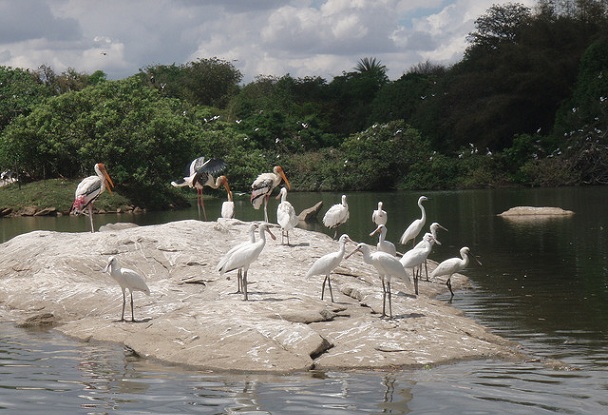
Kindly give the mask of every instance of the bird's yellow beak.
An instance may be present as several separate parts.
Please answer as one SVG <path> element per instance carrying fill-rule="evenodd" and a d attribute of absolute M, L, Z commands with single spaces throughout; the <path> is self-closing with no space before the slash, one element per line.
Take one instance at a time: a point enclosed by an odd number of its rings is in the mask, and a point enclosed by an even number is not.
<path fill-rule="evenodd" d="M 354 254 L 360 250 L 360 248 L 358 245 L 356 249 L 355 249 L 347 255 L 346 256 L 344 259 L 346 260 L 347 259 Z"/>
<path fill-rule="evenodd" d="M 228 195 L 229 195 L 230 200 L 232 200 L 232 193 L 230 189 L 228 181 L 226 177 L 227 176 L 221 176 L 223 185 L 226 190 Z"/>
<path fill-rule="evenodd" d="M 114 184 L 106 169 L 105 170 L 105 165 L 102 163 L 101 162 L 99 168 L 106 180 L 107 187 L 106 185 L 106 187 L 108 191 L 111 195 L 112 192 L 112 188 L 114 187 Z"/>
<path fill-rule="evenodd" d="M 280 167 L 279 166 L 278 171 L 281 177 L 285 183 L 286 185 L 288 190 L 291 190 L 290 183 L 285 174 L 282 168 Z"/>

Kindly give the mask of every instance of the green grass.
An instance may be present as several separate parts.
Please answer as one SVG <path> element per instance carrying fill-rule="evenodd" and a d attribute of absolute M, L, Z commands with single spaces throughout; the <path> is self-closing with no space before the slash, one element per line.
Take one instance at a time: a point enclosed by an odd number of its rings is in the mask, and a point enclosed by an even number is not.
<path fill-rule="evenodd" d="M 5 208 L 11 208 L 16 211 L 23 207 L 34 206 L 40 209 L 51 207 L 55 207 L 58 211 L 65 212 L 69 212 L 74 200 L 74 193 L 80 180 L 52 179 L 23 184 L 19 187 L 16 183 L 0 187 L 0 209 Z M 95 208 L 113 211 L 121 207 L 131 206 L 131 202 L 126 198 L 115 192 L 111 194 L 106 191 L 99 198 L 95 203 Z"/>

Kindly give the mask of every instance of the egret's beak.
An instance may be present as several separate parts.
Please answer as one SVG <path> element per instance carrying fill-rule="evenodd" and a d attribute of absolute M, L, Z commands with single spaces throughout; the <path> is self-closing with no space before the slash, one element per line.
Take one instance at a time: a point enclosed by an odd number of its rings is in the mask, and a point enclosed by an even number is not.
<path fill-rule="evenodd" d="M 478 259 L 477 258 L 473 253 L 469 251 L 469 255 L 470 255 L 472 259 L 473 258 L 478 265 L 482 266 L 482 264 L 480 260 Z"/>
<path fill-rule="evenodd" d="M 285 183 L 286 185 L 288 190 L 291 190 L 289 181 L 288 180 L 282 168 L 279 168 L 278 172 Z"/>
<path fill-rule="evenodd" d="M 360 250 L 360 248 L 358 245 L 357 248 L 351 252 L 347 255 L 346 256 L 344 259 L 346 260 L 347 259 L 354 254 Z"/>
<path fill-rule="evenodd" d="M 448 230 L 448 229 L 439 224 L 437 224 L 438 227 L 443 230 L 447 232 Z"/>
<path fill-rule="evenodd" d="M 370 237 L 375 235 L 376 233 L 380 232 L 380 228 L 381 229 L 379 225 L 373 232 L 369 234 Z"/>
<path fill-rule="evenodd" d="M 100 164 L 99 168 L 106 180 L 106 187 L 108 191 L 111 195 L 112 192 L 112 188 L 114 187 L 114 184 L 111 178 L 107 172 L 104 165 L 100 163 Z"/>
<path fill-rule="evenodd" d="M 266 226 L 265 231 L 269 233 L 269 234 L 273 240 L 276 240 L 276 236 L 272 233 L 268 227 L 267 228 Z"/>

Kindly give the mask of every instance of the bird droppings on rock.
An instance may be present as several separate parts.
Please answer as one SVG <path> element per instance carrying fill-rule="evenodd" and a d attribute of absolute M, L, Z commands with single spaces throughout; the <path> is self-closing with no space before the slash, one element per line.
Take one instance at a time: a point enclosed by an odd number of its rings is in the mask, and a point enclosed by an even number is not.
<path fill-rule="evenodd" d="M 201 369 L 249 371 L 279 371 L 371 368 L 384 369 L 446 363 L 461 359 L 517 357 L 519 353 L 515 345 L 491 333 L 435 295 L 446 292 L 445 282 L 421 281 L 419 297 L 415 297 L 403 281 L 392 280 L 394 320 L 381 319 L 382 293 L 376 270 L 357 257 L 344 260 L 332 278 L 336 303 L 320 300 L 322 276 L 304 278 L 315 258 L 338 249 L 338 242 L 323 234 L 295 228 L 293 238 L 308 243 L 287 248 L 278 241 L 269 241 L 256 262 L 251 265 L 249 301 L 235 294 L 236 284 L 215 270 L 220 257 L 237 244 L 247 240 L 249 224 L 234 220 L 222 220 L 220 231 L 217 223 L 188 220 L 160 225 L 144 226 L 95 233 L 85 232 L 77 233 L 37 231 L 18 236 L 2 244 L 0 258 L 0 317 L 17 321 L 25 314 L 53 314 L 58 332 L 87 341 L 110 341 L 125 345 L 141 356 Z M 116 255 L 122 265 L 138 270 L 146 279 L 151 296 L 135 293 L 136 323 L 115 321 L 121 312 L 122 289 L 102 270 L 111 255 Z M 456 274 L 452 278 L 453 288 L 458 289 L 468 284 L 464 276 Z M 183 283 L 190 279 L 204 281 L 204 285 Z M 125 247 L 124 240 L 139 241 Z M 456 298 L 467 293 L 457 292 Z"/>

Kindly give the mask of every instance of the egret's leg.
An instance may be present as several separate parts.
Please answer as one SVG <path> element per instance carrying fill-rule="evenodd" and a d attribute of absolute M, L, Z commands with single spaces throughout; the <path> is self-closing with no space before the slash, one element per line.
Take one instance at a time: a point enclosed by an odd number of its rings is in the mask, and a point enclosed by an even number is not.
<path fill-rule="evenodd" d="M 122 309 L 121 317 L 120 321 L 124 321 L 124 314 L 125 310 L 126 298 L 125 289 L 123 289 L 122 292 L 123 296 L 123 300 Z"/>
<path fill-rule="evenodd" d="M 381 277 L 383 293 L 383 309 L 381 318 L 386 316 L 385 309 L 386 292 L 386 288 L 385 284 L 384 277 Z"/>
<path fill-rule="evenodd" d="M 324 280 L 322 284 L 322 293 L 321 298 L 323 301 L 324 297 L 325 285 L 329 277 L 328 275 L 327 275 Z"/>
<path fill-rule="evenodd" d="M 239 268 L 237 271 L 237 292 L 235 293 L 242 293 L 242 280 L 243 276 L 242 272 L 242 268 Z"/>
<path fill-rule="evenodd" d="M 329 275 L 327 276 L 329 289 L 330 293 L 330 297 L 333 304 L 334 301 L 333 292 L 332 293 L 331 279 Z"/>
<path fill-rule="evenodd" d="M 389 306 L 389 311 L 390 319 L 394 318 L 393 317 L 392 312 L 392 298 L 391 294 L 390 281 L 387 281 L 387 291 Z"/>
<path fill-rule="evenodd" d="M 412 271 L 414 277 L 414 281 L 415 295 L 418 295 L 419 293 L 418 287 L 419 275 L 419 268 L 413 268 Z"/>
<path fill-rule="evenodd" d="M 454 293 L 452 289 L 451 282 L 451 275 L 450 275 L 447 280 L 446 283 L 447 287 L 448 287 L 451 294 L 451 298 L 455 297 L 454 296 Z"/>
<path fill-rule="evenodd" d="M 248 300 L 247 281 L 247 276 L 248 272 L 249 271 L 245 270 L 243 276 L 242 284 L 243 288 L 244 296 L 244 300 L 246 301 Z"/>
<path fill-rule="evenodd" d="M 428 268 L 427 262 L 425 259 L 424 265 L 425 269 L 426 281 L 429 281 Z"/>
<path fill-rule="evenodd" d="M 90 219 L 91 231 L 92 233 L 96 232 L 94 230 L 93 217 L 92 204 L 91 202 L 88 206 L 89 217 Z"/>
<path fill-rule="evenodd" d="M 134 307 L 133 294 L 132 289 L 130 292 L 131 306 L 132 322 L 135 322 L 134 315 Z"/>

